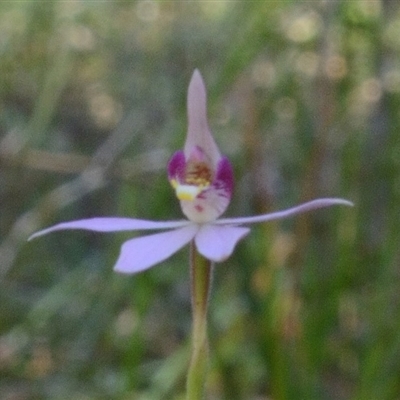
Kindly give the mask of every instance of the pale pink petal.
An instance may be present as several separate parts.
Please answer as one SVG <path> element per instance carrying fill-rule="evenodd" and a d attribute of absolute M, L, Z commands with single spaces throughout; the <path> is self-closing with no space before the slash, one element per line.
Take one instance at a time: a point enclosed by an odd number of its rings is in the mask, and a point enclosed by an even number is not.
<path fill-rule="evenodd" d="M 230 226 L 221 226 L 210 224 L 202 225 L 195 238 L 195 243 L 199 253 L 208 259 L 216 262 L 220 262 L 228 258 L 232 253 L 238 241 L 249 233 L 251 229 L 247 228 Z"/>
<path fill-rule="evenodd" d="M 261 215 L 257 216 L 248 217 L 230 218 L 221 219 L 214 221 L 214 224 L 229 225 L 238 225 L 263 222 L 291 217 L 295 215 L 307 212 L 316 209 L 336 205 L 354 206 L 352 202 L 343 199 L 335 198 L 323 198 L 321 199 L 316 199 L 291 208 L 284 210 L 276 212 Z"/>
<path fill-rule="evenodd" d="M 120 254 L 114 269 L 117 272 L 130 274 L 139 272 L 149 268 L 163 261 L 179 250 L 193 239 L 199 229 L 198 225 L 191 224 L 191 225 L 175 230 L 131 239 L 125 242 L 122 246 Z"/>
<path fill-rule="evenodd" d="M 197 146 L 201 148 L 204 153 L 209 157 L 214 167 L 216 167 L 221 155 L 209 128 L 207 119 L 206 90 L 202 77 L 199 71 L 196 69 L 193 74 L 188 89 L 187 109 L 188 115 L 188 129 L 187 136 L 184 148 L 186 159 L 188 159 L 192 152 Z"/>
<path fill-rule="evenodd" d="M 66 222 L 63 222 L 35 233 L 30 236 L 28 240 L 31 240 L 37 237 L 59 230 L 78 229 L 102 232 L 108 232 L 136 230 L 150 230 L 169 229 L 181 227 L 190 224 L 190 222 L 186 220 L 176 221 L 153 221 L 136 219 L 113 217 L 97 217 L 95 218 L 85 219 Z"/>

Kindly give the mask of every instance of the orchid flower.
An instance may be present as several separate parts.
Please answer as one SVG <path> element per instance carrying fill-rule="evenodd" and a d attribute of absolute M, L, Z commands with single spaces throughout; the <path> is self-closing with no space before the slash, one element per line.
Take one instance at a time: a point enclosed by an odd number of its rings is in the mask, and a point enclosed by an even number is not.
<path fill-rule="evenodd" d="M 195 70 L 189 84 L 187 104 L 188 120 L 188 131 L 183 151 L 177 151 L 170 160 L 168 166 L 168 178 L 180 202 L 181 208 L 187 219 L 174 221 L 159 221 L 114 217 L 101 217 L 63 222 L 33 234 L 28 240 L 59 230 L 78 229 L 101 232 L 134 231 L 147 230 L 151 231 L 166 230 L 165 232 L 157 233 L 128 240 L 122 246 L 119 257 L 114 267 L 115 271 L 122 273 L 135 273 L 148 269 L 168 258 L 193 240 L 199 254 L 213 262 L 222 262 L 230 256 L 238 242 L 250 232 L 249 224 L 265 222 L 289 217 L 315 209 L 335 205 L 353 206 L 351 202 L 337 198 L 324 198 L 313 200 L 285 210 L 251 217 L 229 218 L 220 218 L 228 206 L 233 192 L 233 172 L 229 160 L 221 154 L 215 142 L 208 125 L 206 107 L 206 89 L 199 70 Z"/>
<path fill-rule="evenodd" d="M 220 218 L 230 203 L 233 191 L 233 172 L 229 160 L 220 153 L 208 126 L 206 110 L 206 89 L 199 71 L 195 69 L 188 90 L 188 131 L 184 148 L 173 155 L 168 164 L 168 177 L 187 219 L 175 221 L 155 221 L 115 217 L 86 219 L 67 222 L 63 222 L 33 234 L 30 239 L 60 230 L 77 229 L 105 232 L 151 230 L 167 230 L 163 232 L 130 239 L 124 243 L 114 269 L 122 273 L 136 273 L 147 269 L 166 259 L 190 242 L 191 246 L 190 266 L 191 272 L 191 292 L 193 316 L 192 341 L 192 352 L 187 377 L 187 400 L 199 400 L 204 398 L 204 391 L 208 361 L 207 316 L 208 298 L 211 286 L 213 262 L 222 262 L 231 255 L 238 242 L 250 232 L 248 224 L 270 221 L 289 217 L 315 209 L 335 205 L 353 205 L 349 201 L 337 198 L 325 198 L 313 200 L 285 210 L 252 217 L 230 218 Z"/>

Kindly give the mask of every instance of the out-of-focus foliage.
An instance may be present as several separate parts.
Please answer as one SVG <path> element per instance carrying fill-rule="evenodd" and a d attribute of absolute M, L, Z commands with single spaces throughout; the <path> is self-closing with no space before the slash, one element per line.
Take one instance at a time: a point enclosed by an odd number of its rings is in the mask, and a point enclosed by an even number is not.
<path fill-rule="evenodd" d="M 208 87 L 210 123 L 221 148 L 234 163 L 237 183 L 229 215 L 249 215 L 279 209 L 313 197 L 334 196 L 354 200 L 356 208 L 333 208 L 298 217 L 294 220 L 255 227 L 232 258 L 217 267 L 210 307 L 211 364 L 208 385 L 209 399 L 354 399 L 398 399 L 400 395 L 400 210 L 400 7 L 398 1 L 187 1 L 62 1 L 0 2 L 0 398 L 6 400 L 51 399 L 183 399 L 191 319 L 187 249 L 149 271 L 129 278 L 111 272 L 121 244 L 130 234 L 105 235 L 82 232 L 63 232 L 25 243 L 31 232 L 59 221 L 102 215 L 121 215 L 152 219 L 181 218 L 181 211 L 164 175 L 168 156 L 183 145 L 186 126 L 186 89 L 194 68 L 200 68 Z"/>

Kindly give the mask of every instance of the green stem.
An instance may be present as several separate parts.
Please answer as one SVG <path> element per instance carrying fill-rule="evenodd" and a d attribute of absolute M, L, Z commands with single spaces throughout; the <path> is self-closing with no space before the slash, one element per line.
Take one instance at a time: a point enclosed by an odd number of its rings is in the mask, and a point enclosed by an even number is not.
<path fill-rule="evenodd" d="M 191 271 L 192 311 L 193 315 L 192 336 L 192 354 L 187 379 L 187 400 L 198 400 L 203 399 L 205 382 L 208 364 L 208 348 L 207 325 L 207 311 L 208 301 L 212 278 L 212 263 L 199 254 L 195 248 L 194 242 L 191 245 L 190 265 Z"/>

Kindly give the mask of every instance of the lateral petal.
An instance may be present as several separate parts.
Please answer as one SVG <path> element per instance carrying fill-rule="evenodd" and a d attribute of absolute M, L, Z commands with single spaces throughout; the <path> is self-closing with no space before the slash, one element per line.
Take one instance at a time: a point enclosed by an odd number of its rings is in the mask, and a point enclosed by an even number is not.
<path fill-rule="evenodd" d="M 248 234 L 251 230 L 249 228 L 229 226 L 225 226 L 210 224 L 206 224 L 201 227 L 195 238 L 195 243 L 200 254 L 209 259 L 216 262 L 221 262 L 228 258 L 232 253 L 238 241 Z"/>
<path fill-rule="evenodd" d="M 199 229 L 198 225 L 192 224 L 179 229 L 131 239 L 127 241 L 122 245 L 120 254 L 114 269 L 117 272 L 131 274 L 145 270 L 163 261 L 168 258 L 192 240 Z"/>
<path fill-rule="evenodd" d="M 150 230 L 169 229 L 181 227 L 188 225 L 191 222 L 186 220 L 176 221 L 155 221 L 136 219 L 113 217 L 97 217 L 95 218 L 85 219 L 66 222 L 63 222 L 37 232 L 31 235 L 27 240 L 31 240 L 37 237 L 42 236 L 55 231 L 73 229 L 78 229 L 102 232 L 110 232 L 136 230 Z"/>
<path fill-rule="evenodd" d="M 319 199 L 316 199 L 282 211 L 274 212 L 257 216 L 245 217 L 231 218 L 219 219 L 213 222 L 214 224 L 223 225 L 238 225 L 271 221 L 272 220 L 282 219 L 290 217 L 316 209 L 336 205 L 355 206 L 352 202 L 342 199 L 338 198 L 323 198 Z"/>

